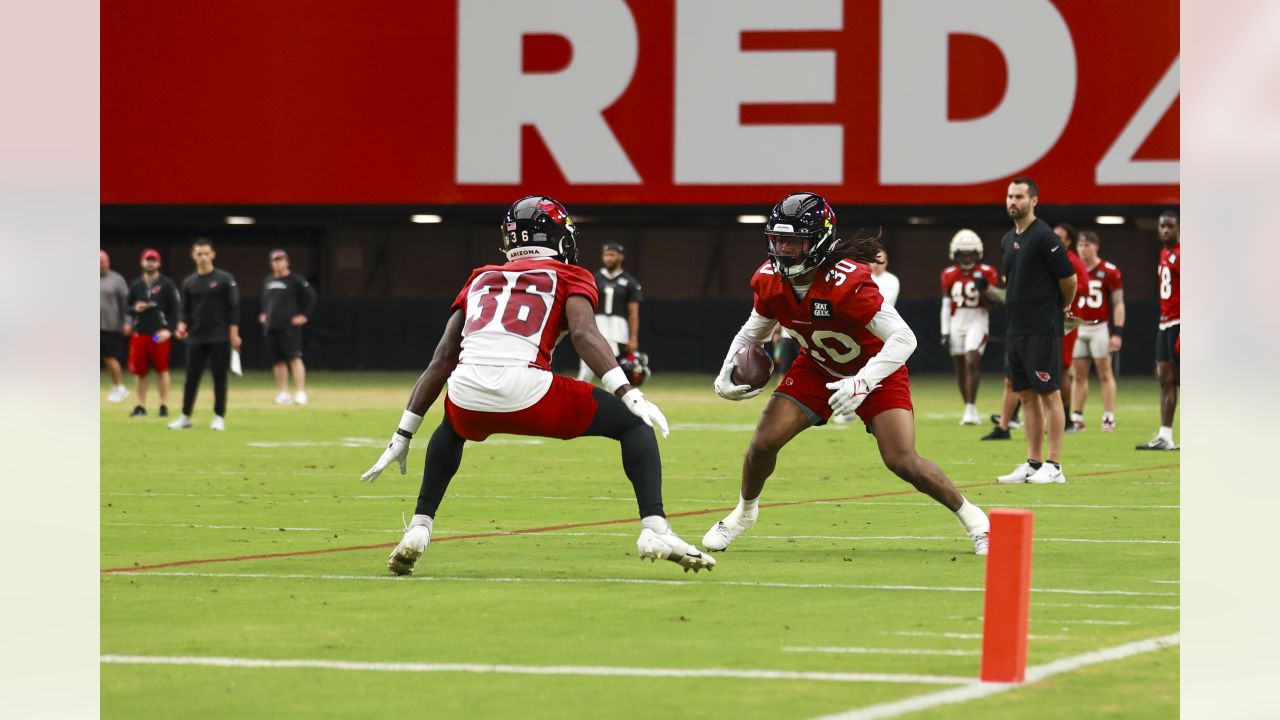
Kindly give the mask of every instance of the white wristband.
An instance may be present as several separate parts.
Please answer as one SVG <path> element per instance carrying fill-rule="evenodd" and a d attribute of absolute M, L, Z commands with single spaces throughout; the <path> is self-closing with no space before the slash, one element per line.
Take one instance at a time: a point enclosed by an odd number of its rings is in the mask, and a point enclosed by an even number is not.
<path fill-rule="evenodd" d="M 417 432 L 424 420 L 423 416 L 417 415 L 408 410 L 405 410 L 399 424 L 399 429 L 412 435 Z"/>
<path fill-rule="evenodd" d="M 615 367 L 604 374 L 601 379 L 607 391 L 614 394 L 621 387 L 629 383 L 626 373 L 619 367 Z"/>

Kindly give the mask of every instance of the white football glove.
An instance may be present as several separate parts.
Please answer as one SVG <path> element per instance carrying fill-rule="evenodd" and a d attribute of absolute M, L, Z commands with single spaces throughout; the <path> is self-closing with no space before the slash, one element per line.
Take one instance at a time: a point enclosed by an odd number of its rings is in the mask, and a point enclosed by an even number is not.
<path fill-rule="evenodd" d="M 732 363 L 726 363 L 722 368 L 714 383 L 715 392 L 721 397 L 729 400 L 738 401 L 756 397 L 764 388 L 753 389 L 744 384 L 740 385 L 733 383 L 730 377 L 733 369 Z"/>
<path fill-rule="evenodd" d="M 638 388 L 633 388 L 620 397 L 628 410 L 644 421 L 646 425 L 658 428 L 665 439 L 669 434 L 668 421 L 656 405 L 648 401 Z"/>
<path fill-rule="evenodd" d="M 392 437 L 387 447 L 374 465 L 360 477 L 362 481 L 371 483 L 375 481 L 386 468 L 393 462 L 398 462 L 401 475 L 407 472 L 406 462 L 410 439 L 397 432 Z"/>
<path fill-rule="evenodd" d="M 873 389 L 865 380 L 857 376 L 825 384 L 828 389 L 834 390 L 828 401 L 835 415 L 848 415 L 853 413 L 862 403 Z"/>

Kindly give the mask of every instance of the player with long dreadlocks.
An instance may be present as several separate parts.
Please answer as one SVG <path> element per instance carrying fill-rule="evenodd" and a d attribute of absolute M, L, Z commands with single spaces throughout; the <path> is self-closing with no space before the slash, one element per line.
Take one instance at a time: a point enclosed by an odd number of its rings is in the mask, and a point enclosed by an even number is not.
<path fill-rule="evenodd" d="M 714 389 L 722 397 L 733 401 L 752 398 L 762 390 L 731 381 L 732 359 L 741 348 L 765 342 L 779 323 L 800 344 L 801 352 L 767 403 L 744 458 L 739 504 L 707 532 L 702 541 L 707 550 L 721 551 L 757 522 L 759 497 L 776 464 L 779 450 L 806 428 L 824 424 L 834 414 L 856 413 L 876 440 L 882 460 L 889 470 L 953 512 L 971 539 L 976 555 L 987 555 L 989 523 L 984 511 L 967 501 L 938 466 L 916 452 L 914 418 L 906 362 L 918 343 L 912 331 L 892 306 L 885 304 L 869 268 L 882 250 L 878 237 L 858 233 L 846 239 L 835 239 L 836 217 L 826 200 L 816 193 L 791 193 L 773 208 L 765 228 L 769 258 L 750 279 L 755 298 L 753 311 L 732 342 Z"/>

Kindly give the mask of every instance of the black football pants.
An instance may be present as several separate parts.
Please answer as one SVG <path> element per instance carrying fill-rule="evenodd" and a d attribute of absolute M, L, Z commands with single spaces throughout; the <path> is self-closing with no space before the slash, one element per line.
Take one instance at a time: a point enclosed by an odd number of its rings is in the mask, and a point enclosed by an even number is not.
<path fill-rule="evenodd" d="M 598 405 L 596 414 L 584 435 L 608 437 L 620 441 L 624 471 L 633 486 L 641 518 L 651 515 L 663 516 L 661 459 L 654 430 L 627 409 L 618 397 L 597 387 L 592 393 Z M 423 479 L 415 513 L 434 517 L 450 482 L 460 467 L 465 440 L 455 431 L 446 416 L 434 432 L 428 444 Z"/>
<path fill-rule="evenodd" d="M 227 383 L 231 351 L 229 342 L 187 344 L 186 375 L 183 394 L 182 414 L 191 417 L 195 401 L 206 365 L 209 367 L 213 379 L 215 395 L 214 411 L 216 415 L 226 417 Z"/>

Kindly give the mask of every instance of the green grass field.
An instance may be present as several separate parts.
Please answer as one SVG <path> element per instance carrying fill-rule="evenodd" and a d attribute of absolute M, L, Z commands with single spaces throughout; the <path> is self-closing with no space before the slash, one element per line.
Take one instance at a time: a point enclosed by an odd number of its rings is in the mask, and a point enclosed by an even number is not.
<path fill-rule="evenodd" d="M 148 419 L 127 419 L 133 400 L 101 406 L 101 568 L 101 588 L 102 716 L 117 718 L 280 718 L 417 716 L 443 718 L 809 718 L 967 687 L 978 676 L 984 569 L 953 516 L 887 472 L 861 424 L 810 429 L 785 449 L 763 498 L 760 522 L 723 554 L 714 573 L 683 574 L 675 564 L 637 561 L 635 502 L 613 441 L 589 438 L 568 443 L 501 436 L 468 449 L 439 514 L 432 544 L 410 579 L 390 576 L 384 562 L 417 498 L 426 434 L 412 446 L 409 476 L 389 471 L 373 486 L 358 482 L 400 417 L 414 374 L 314 374 L 308 407 L 276 407 L 266 373 L 233 380 L 227 433 L 208 431 L 213 396 L 205 384 L 192 431 L 170 432 L 156 415 L 153 388 Z M 1121 377 L 1117 433 L 1099 433 L 1096 382 L 1088 413 L 1089 431 L 1066 438 L 1064 486 L 998 486 L 993 480 L 1026 457 L 1022 433 L 1003 443 L 977 442 L 988 427 L 958 427 L 960 404 L 950 377 L 913 377 L 919 447 L 981 508 L 1027 507 L 1036 513 L 1029 661 L 1031 668 L 1179 631 L 1179 454 L 1134 452 L 1157 426 L 1157 386 L 1147 378 Z M 730 404 L 711 393 L 711 377 L 658 375 L 644 389 L 673 423 L 671 438 L 662 441 L 666 509 L 678 534 L 693 542 L 736 501 L 740 461 L 764 399 Z M 920 718 L 1170 718 L 1178 715 L 1177 645 L 1063 672 L 1006 692 L 908 714 Z M 997 410 L 999 378 L 985 378 L 979 408 Z"/>

